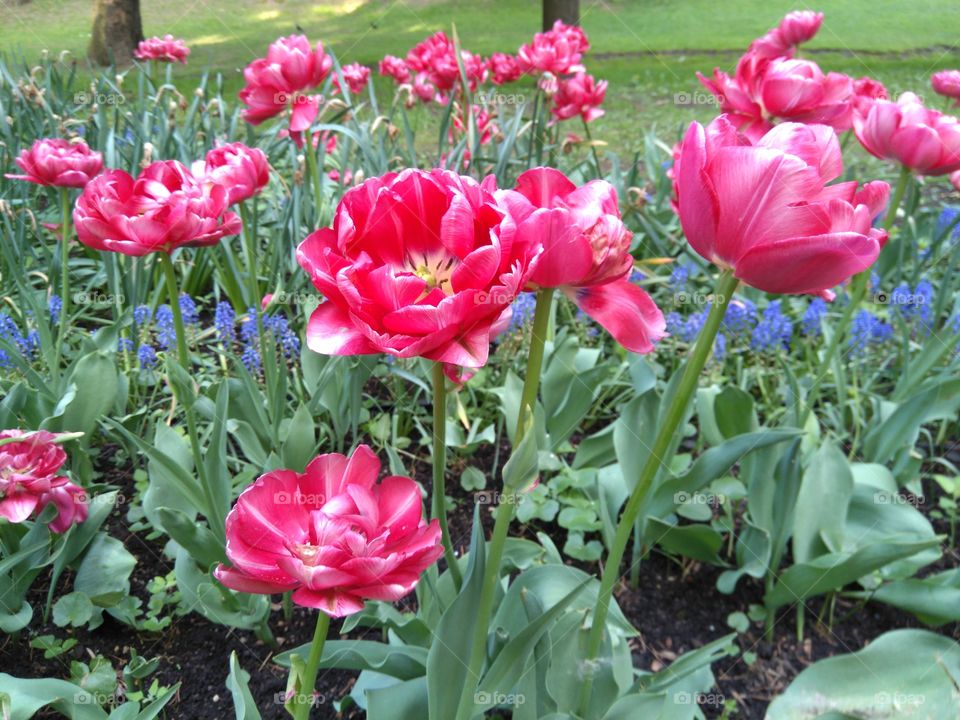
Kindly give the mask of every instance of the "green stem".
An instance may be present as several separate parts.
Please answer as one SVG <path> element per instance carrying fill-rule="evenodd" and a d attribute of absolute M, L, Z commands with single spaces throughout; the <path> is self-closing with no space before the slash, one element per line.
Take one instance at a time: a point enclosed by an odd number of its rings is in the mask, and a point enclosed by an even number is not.
<path fill-rule="evenodd" d="M 594 144 L 593 145 L 592 133 L 586 120 L 582 118 L 582 122 L 587 140 L 590 145 L 590 148 L 597 172 L 597 177 L 602 179 L 603 175 L 599 157 Z"/>
<path fill-rule="evenodd" d="M 588 639 L 586 663 L 589 668 L 598 655 L 602 644 L 607 614 L 614 587 L 620 574 L 620 566 L 638 514 L 662 465 L 670 462 L 666 455 L 698 384 L 699 377 L 710 355 L 724 315 L 739 281 L 726 269 L 717 282 L 715 300 L 685 367 L 674 399 L 665 416 L 643 469 L 622 513 L 605 563 Z M 588 668 L 581 687 L 579 715 L 586 719 L 592 690 L 593 677 Z"/>
<path fill-rule="evenodd" d="M 60 373 L 60 368 L 63 346 L 67 330 L 70 300 L 69 291 L 69 241 L 71 230 L 71 218 L 69 192 L 67 188 L 60 188 L 62 218 L 60 256 L 61 305 L 59 320 L 59 327 L 55 347 L 55 356 L 53 372 L 54 377 L 58 377 Z"/>
<path fill-rule="evenodd" d="M 841 342 L 847 334 L 849 326 L 855 313 L 866 296 L 869 284 L 870 268 L 867 268 L 853 277 L 850 284 L 851 297 L 836 327 L 817 369 L 812 386 L 807 394 L 804 410 L 797 425 L 802 429 L 808 420 L 825 378 L 835 357 Z M 910 169 L 903 166 L 883 225 L 885 231 L 891 233 L 895 221 L 897 212 L 912 175 Z"/>
<path fill-rule="evenodd" d="M 490 618 L 492 614 L 494 598 L 499 579 L 499 571 L 509 529 L 518 500 L 516 492 L 501 493 L 496 511 L 493 533 L 489 544 L 476 621 L 473 627 L 473 636 L 468 670 L 458 707 L 457 720 L 468 720 L 472 717 L 475 703 L 475 690 L 479 681 L 486 652 Z M 527 430 L 526 421 L 532 419 L 540 382 L 547 334 L 554 292 L 554 288 L 544 288 L 538 292 L 525 378 L 515 436 L 513 442 L 514 448 L 518 445 Z"/>
<path fill-rule="evenodd" d="M 307 130 L 305 134 L 305 152 L 307 168 L 310 174 L 310 181 L 312 186 L 314 198 L 314 216 L 315 225 L 319 220 L 319 216 L 322 203 L 322 196 L 320 172 L 317 157 L 317 149 L 313 147 L 312 130 Z"/>
<path fill-rule="evenodd" d="M 313 695 L 315 691 L 316 681 L 323 649 L 329 629 L 330 618 L 325 612 L 318 612 L 318 616 L 315 631 L 311 645 L 310 652 L 303 676 L 299 694 L 295 698 L 295 707 L 294 720 L 308 720 L 313 702 Z"/>
<path fill-rule="evenodd" d="M 220 539 L 225 541 L 224 517 L 220 517 L 214 496 L 207 480 L 203 454 L 201 448 L 194 410 L 188 398 L 177 397 L 177 384 L 170 382 L 171 390 L 184 409 L 195 469 L 208 506 L 205 513 L 212 532 Z M 164 273 L 169 303 L 173 317 L 180 364 L 189 375 L 191 367 L 182 314 L 179 302 L 179 292 L 174 265 L 169 253 L 159 252 L 158 257 Z"/>
<path fill-rule="evenodd" d="M 160 262 L 165 278 L 169 304 L 173 315 L 178 352 L 180 363 L 188 373 L 190 369 L 190 362 L 183 319 L 179 301 L 179 292 L 174 265 L 169 253 L 165 252 L 159 252 Z"/>
<path fill-rule="evenodd" d="M 433 435 L 432 468 L 433 472 L 432 503 L 432 514 L 439 522 L 445 558 L 458 593 L 462 584 L 462 577 L 449 533 L 446 508 L 445 487 L 446 452 L 445 448 L 446 432 L 446 381 L 442 363 L 438 362 L 433 365 L 432 375 L 433 397 Z"/>

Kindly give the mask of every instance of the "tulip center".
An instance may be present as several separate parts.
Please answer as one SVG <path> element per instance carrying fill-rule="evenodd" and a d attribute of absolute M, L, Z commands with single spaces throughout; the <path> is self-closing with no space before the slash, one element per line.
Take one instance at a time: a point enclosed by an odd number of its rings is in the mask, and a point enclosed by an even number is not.
<path fill-rule="evenodd" d="M 420 259 L 408 258 L 407 267 L 411 272 L 426 283 L 428 291 L 438 288 L 447 295 L 453 294 L 451 280 L 453 272 L 457 264 L 457 257 L 443 255 L 431 258 L 426 256 Z"/>
<path fill-rule="evenodd" d="M 317 564 L 317 559 L 320 551 L 320 547 L 309 543 L 294 543 L 291 549 L 298 558 L 307 566 L 313 566 Z"/>

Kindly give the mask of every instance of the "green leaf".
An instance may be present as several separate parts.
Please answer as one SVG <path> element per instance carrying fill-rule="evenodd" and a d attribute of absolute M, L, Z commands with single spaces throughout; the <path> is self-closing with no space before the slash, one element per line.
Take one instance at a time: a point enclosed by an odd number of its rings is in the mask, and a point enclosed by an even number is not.
<path fill-rule="evenodd" d="M 960 621 L 960 569 L 951 569 L 922 579 L 910 578 L 887 583 L 872 591 L 866 592 L 850 593 L 855 597 L 884 603 L 913 614 L 925 624 L 936 627 L 952 622 Z"/>
<path fill-rule="evenodd" d="M 461 475 L 460 482 L 463 489 L 469 492 L 483 490 L 486 486 L 486 476 L 481 470 L 473 466 L 468 466 Z"/>
<path fill-rule="evenodd" d="M 724 565 L 718 554 L 723 545 L 723 536 L 708 525 L 702 524 L 674 525 L 655 518 L 649 518 L 648 537 L 652 538 L 665 550 L 670 553 L 675 554 L 716 565 Z"/>
<path fill-rule="evenodd" d="M 869 545 L 852 552 L 831 553 L 817 558 L 808 563 L 795 564 L 783 572 L 773 588 L 764 597 L 764 604 L 772 609 L 834 590 L 839 590 L 848 584 L 893 562 L 938 545 L 938 539 L 926 541 L 889 539 L 886 543 Z"/>
<path fill-rule="evenodd" d="M 98 533 L 90 545 L 79 566 L 74 582 L 75 590 L 86 594 L 94 605 L 102 607 L 109 607 L 116 604 L 129 593 L 130 585 L 129 579 L 137 560 L 124 546 L 122 542 L 104 533 Z"/>
<path fill-rule="evenodd" d="M 108 716 L 100 707 L 93 695 L 74 684 L 63 680 L 49 678 L 41 679 L 19 678 L 0 672 L 0 715 L 6 720 L 29 720 L 42 708 L 51 706 L 63 715 L 72 720 L 108 720 Z"/>
<path fill-rule="evenodd" d="M 85 593 L 75 591 L 61 596 L 53 606 L 53 621 L 59 627 L 64 627 L 68 625 L 75 627 L 80 627 L 86 624 L 93 616 L 95 608 L 89 597 Z"/>
<path fill-rule="evenodd" d="M 590 581 L 589 577 L 573 589 L 557 603 L 530 623 L 507 643 L 496 656 L 478 686 L 478 695 L 495 696 L 499 694 L 507 694 L 515 684 L 517 677 L 525 672 L 527 661 L 538 641 Z"/>
<path fill-rule="evenodd" d="M 471 655 L 473 634 L 470 630 L 477 617 L 485 564 L 486 551 L 479 514 L 480 506 L 475 504 L 468 564 L 461 591 L 439 619 L 427 658 L 427 677 L 429 718 L 455 718 L 462 690 L 468 682 L 475 682 L 466 676 L 467 670 L 465 662 Z"/>
<path fill-rule="evenodd" d="M 520 442 L 513 452 L 503 468 L 503 482 L 505 490 L 520 491 L 525 490 L 536 482 L 539 472 L 539 461 L 536 434 L 534 423 L 529 421 L 529 410 L 527 416 L 526 429 Z"/>
<path fill-rule="evenodd" d="M 960 403 L 960 379 L 955 378 L 939 382 L 916 393 L 907 401 L 902 404 L 882 423 L 871 428 L 864 438 L 864 456 L 867 460 L 878 463 L 886 463 L 901 447 L 913 447 L 922 425 L 935 419 L 955 419 Z"/>
<path fill-rule="evenodd" d="M 248 686 L 250 675 L 240 666 L 236 651 L 231 651 L 229 663 L 229 674 L 226 680 L 226 685 L 232 696 L 237 720 L 261 720 L 261 716 Z"/>
<path fill-rule="evenodd" d="M 306 405 L 300 404 L 290 421 L 281 451 L 284 467 L 301 472 L 316 453 L 317 449 L 313 418 Z"/>
<path fill-rule="evenodd" d="M 413 718 L 421 719 L 436 716 L 428 714 L 428 680 L 422 677 L 390 685 L 383 688 L 366 691 L 367 706 L 367 720 L 409 720 Z M 459 686 L 451 688 L 452 694 L 458 694 Z M 450 715 L 440 717 L 454 717 Z"/>
<path fill-rule="evenodd" d="M 118 384 L 115 355 L 103 352 L 93 352 L 81 358 L 77 363 L 69 379 L 70 386 L 76 389 L 72 398 L 64 407 L 60 424 L 61 431 L 82 432 L 88 434 L 92 433 L 99 418 L 108 413 L 112 406 L 117 392 Z"/>
<path fill-rule="evenodd" d="M 811 460 L 803 476 L 795 507 L 793 542 L 793 552 L 796 562 L 805 563 L 820 555 L 843 550 L 847 512 L 854 487 L 854 480 L 845 455 L 831 442 L 825 442 Z"/>
<path fill-rule="evenodd" d="M 208 568 L 217 563 L 227 561 L 224 545 L 206 526 L 198 522 L 179 510 L 171 508 L 161 507 L 156 509 L 156 514 L 161 526 L 178 544 L 187 549 L 193 558 L 201 565 Z"/>
<path fill-rule="evenodd" d="M 407 645 L 389 645 L 381 642 L 362 640 L 348 640 L 340 641 L 332 640 L 325 643 L 320 663 L 320 668 L 333 668 L 349 670 L 368 670 L 391 676 L 401 680 L 412 679 L 426 674 L 427 648 Z M 273 661 L 283 667 L 290 667 L 293 653 L 305 658 L 309 653 L 310 645 L 306 644 L 295 649 L 287 651 L 276 656 Z"/>
<path fill-rule="evenodd" d="M 855 718 L 932 718 L 943 719 L 960 717 L 960 649 L 952 639 L 923 630 L 904 629 L 888 632 L 875 639 L 863 650 L 822 660 L 804 670 L 768 708 L 767 717 L 779 720 L 813 720 L 826 717 L 827 712 Z"/>

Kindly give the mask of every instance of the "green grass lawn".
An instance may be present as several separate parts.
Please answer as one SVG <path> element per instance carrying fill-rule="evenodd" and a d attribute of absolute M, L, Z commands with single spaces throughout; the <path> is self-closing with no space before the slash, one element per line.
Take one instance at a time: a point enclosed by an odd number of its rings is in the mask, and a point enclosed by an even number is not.
<path fill-rule="evenodd" d="M 929 94 L 928 75 L 938 69 L 960 66 L 957 30 L 960 26 L 960 4 L 954 0 L 924 0 L 908 3 L 891 0 L 822 0 L 812 5 L 785 0 L 582 0 L 582 22 L 594 46 L 586 62 L 590 73 L 609 80 L 606 117 L 595 125 L 595 134 L 623 152 L 638 146 L 644 129 L 655 125 L 668 138 L 692 118 L 706 119 L 715 115 L 715 107 L 705 102 L 694 72 L 709 72 L 715 65 L 730 70 L 747 44 L 790 10 L 808 6 L 826 12 L 824 27 L 805 51 L 825 69 L 877 77 L 895 91 L 910 89 Z M 198 77 L 206 67 L 222 72 L 231 92 L 241 86 L 240 70 L 278 36 L 302 30 L 331 47 L 342 61 L 373 64 L 386 53 L 401 55 L 425 35 L 455 23 L 464 46 L 476 52 L 513 51 L 539 28 L 540 9 L 535 0 L 142 0 L 145 34 L 171 33 L 185 38 L 192 50 L 189 66 L 176 72 L 186 82 Z M 93 3 L 88 0 L 36 0 L 22 7 L 0 2 L 0 51 L 21 55 L 30 62 L 45 49 L 55 53 L 65 49 L 82 59 L 89 37 Z"/>

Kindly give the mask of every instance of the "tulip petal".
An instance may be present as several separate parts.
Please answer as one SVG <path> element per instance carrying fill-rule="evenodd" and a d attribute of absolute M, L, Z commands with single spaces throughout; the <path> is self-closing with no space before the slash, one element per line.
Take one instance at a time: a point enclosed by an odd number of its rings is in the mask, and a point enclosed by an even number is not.
<path fill-rule="evenodd" d="M 354 614 L 363 610 L 364 606 L 363 600 L 352 594 L 334 591 L 315 591 L 302 587 L 294 591 L 292 595 L 292 600 L 302 606 L 315 608 L 332 617 L 338 618 Z"/>
<path fill-rule="evenodd" d="M 576 189 L 576 185 L 561 172 L 553 168 L 541 167 L 526 171 L 518 177 L 515 187 L 515 191 L 526 197 L 534 205 L 541 208 L 552 207 L 555 199 L 564 197 Z"/>
<path fill-rule="evenodd" d="M 652 352 L 655 342 L 666 336 L 665 320 L 661 311 L 647 293 L 626 279 L 610 283 L 583 288 L 578 288 L 565 292 L 584 312 L 599 323 L 626 349 L 640 354 Z"/>
<path fill-rule="evenodd" d="M 290 583 L 281 584 L 264 581 L 245 574 L 237 569 L 220 564 L 214 571 L 214 577 L 224 586 L 237 591 L 259 594 L 272 594 L 284 592 L 297 587 L 298 583 L 292 579 Z"/>
<path fill-rule="evenodd" d="M 565 209 L 539 209 L 518 227 L 517 241 L 536 247 L 537 242 L 542 243 L 542 251 L 533 259 L 530 281 L 540 287 L 556 287 L 573 284 L 582 279 L 589 273 L 593 263 L 593 251 L 589 242 L 576 224 L 572 213 Z"/>
<path fill-rule="evenodd" d="M 310 316 L 306 334 L 307 344 L 310 349 L 321 354 L 338 355 L 375 354 L 380 352 L 355 326 L 349 314 L 332 302 L 324 302 L 319 305 Z"/>
<path fill-rule="evenodd" d="M 735 269 L 735 275 L 748 285 L 767 292 L 781 294 L 817 294 L 841 283 L 872 265 L 879 253 L 880 244 L 875 236 L 849 232 L 839 232 L 810 237 L 798 237 L 754 246 L 741 257 Z"/>

